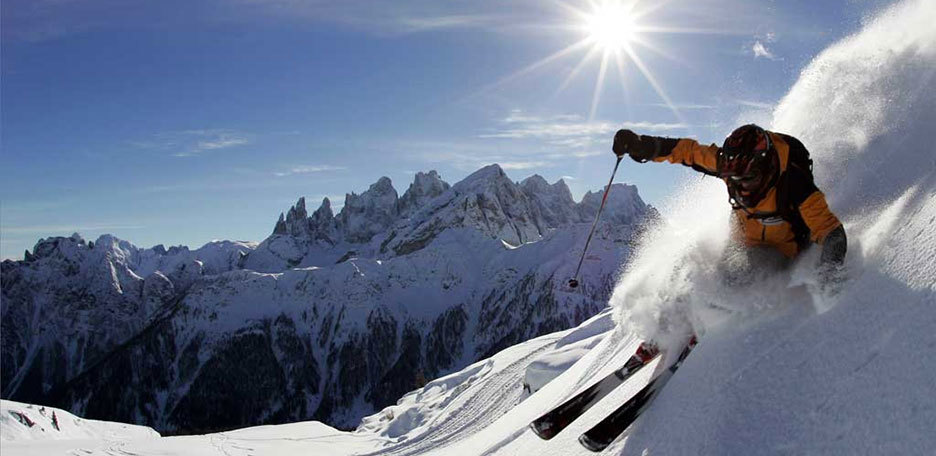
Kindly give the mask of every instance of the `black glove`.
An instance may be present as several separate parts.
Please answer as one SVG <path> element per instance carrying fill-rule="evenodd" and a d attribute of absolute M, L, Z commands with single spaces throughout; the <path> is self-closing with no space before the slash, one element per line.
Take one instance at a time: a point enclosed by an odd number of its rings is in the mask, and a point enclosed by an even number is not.
<path fill-rule="evenodd" d="M 847 239 L 843 225 L 828 233 L 823 241 L 819 264 L 817 268 L 818 282 L 819 290 L 822 296 L 831 297 L 838 295 L 841 291 L 847 278 L 844 262 L 847 249 Z"/>
<path fill-rule="evenodd" d="M 820 261 L 820 265 L 839 266 L 843 264 L 847 250 L 847 237 L 843 226 L 840 226 L 828 233 L 823 241 Z"/>
<path fill-rule="evenodd" d="M 639 136 L 631 130 L 625 129 L 621 129 L 615 135 L 612 150 L 617 156 L 630 155 L 632 159 L 638 162 L 645 162 L 652 159 L 657 155 L 658 143 L 657 138 L 650 136 Z"/>

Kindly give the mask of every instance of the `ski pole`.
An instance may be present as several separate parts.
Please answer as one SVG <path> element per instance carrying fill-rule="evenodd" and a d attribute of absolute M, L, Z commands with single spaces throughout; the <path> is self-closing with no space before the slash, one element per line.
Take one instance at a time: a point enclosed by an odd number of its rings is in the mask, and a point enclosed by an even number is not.
<path fill-rule="evenodd" d="M 579 273 L 589 244 L 591 240 L 609 193 L 615 175 L 623 155 L 618 155 L 612 174 L 603 196 L 594 221 L 584 246 L 580 260 L 573 276 L 569 281 L 568 284 L 570 288 L 576 288 L 578 285 L 577 277 Z"/>

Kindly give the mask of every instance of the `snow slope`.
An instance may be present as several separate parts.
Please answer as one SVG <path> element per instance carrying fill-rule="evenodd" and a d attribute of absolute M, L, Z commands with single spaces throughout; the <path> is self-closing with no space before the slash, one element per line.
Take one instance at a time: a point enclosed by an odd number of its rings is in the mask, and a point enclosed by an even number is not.
<path fill-rule="evenodd" d="M 120 423 L 81 419 L 62 409 L 26 404 L 2 399 L 0 403 L 0 446 L 5 454 L 67 454 L 71 451 L 80 448 L 96 448 L 105 451 L 117 451 L 129 442 L 142 444 L 157 440 L 161 436 L 151 428 Z"/>
<path fill-rule="evenodd" d="M 134 454 L 528 454 L 547 455 L 589 454 L 575 442 L 577 435 L 645 382 L 647 369 L 549 442 L 541 441 L 526 428 L 529 421 L 625 359 L 645 334 L 664 334 L 689 321 L 702 333 L 701 343 L 628 436 L 612 445 L 606 454 L 682 455 L 687 454 L 932 454 L 936 446 L 936 349 L 936 159 L 931 133 L 936 117 L 936 4 L 931 0 L 906 0 L 872 18 L 860 32 L 834 44 L 814 59 L 775 111 L 772 128 L 800 137 L 816 159 L 817 182 L 846 226 L 849 235 L 848 280 L 836 296 L 822 292 L 811 279 L 817 252 L 809 252 L 787 271 L 758 271 L 756 285 L 730 290 L 716 286 L 717 273 L 712 266 L 726 248 L 724 225 L 728 210 L 723 189 L 709 179 L 689 189 L 699 196 L 690 207 L 671 206 L 663 213 L 674 223 L 644 241 L 640 254 L 623 276 L 612 297 L 613 308 L 582 325 L 594 328 L 597 320 L 612 319 L 619 323 L 567 370 L 525 400 L 519 390 L 525 367 L 558 347 L 596 337 L 595 332 L 572 329 L 519 344 L 405 396 L 400 402 L 365 420 L 357 432 L 345 433 L 300 424 L 187 438 L 165 438 L 124 448 Z"/>
<path fill-rule="evenodd" d="M 159 434 L 150 428 L 120 423 L 86 420 L 75 416 L 64 410 L 21 403 L 13 401 L 3 400 L 0 403 L 0 441 L 57 440 L 75 440 L 114 439 L 121 440 L 158 438 Z"/>

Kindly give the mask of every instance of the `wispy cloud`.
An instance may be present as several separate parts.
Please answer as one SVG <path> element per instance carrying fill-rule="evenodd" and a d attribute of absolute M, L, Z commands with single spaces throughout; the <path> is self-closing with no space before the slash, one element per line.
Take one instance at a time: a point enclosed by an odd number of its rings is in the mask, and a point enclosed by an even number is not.
<path fill-rule="evenodd" d="M 550 145 L 566 148 L 577 148 L 586 147 L 596 142 L 606 142 L 614 131 L 621 128 L 628 128 L 640 131 L 656 132 L 686 129 L 688 125 L 680 123 L 629 122 L 617 123 L 588 121 L 577 115 L 562 115 L 543 117 L 528 115 L 520 111 L 512 111 L 507 117 L 502 120 L 503 128 L 478 136 L 482 138 L 513 139 L 534 139 L 543 141 Z"/>
<path fill-rule="evenodd" d="M 398 143 L 391 147 L 411 159 L 420 163 L 437 164 L 443 164 L 467 172 L 473 172 L 481 167 L 494 163 L 503 165 L 507 163 L 520 163 L 529 164 L 533 162 L 549 160 L 534 148 L 522 146 L 511 148 L 510 153 L 504 153 L 492 152 L 492 148 L 483 141 L 443 141 L 411 140 Z"/>
<path fill-rule="evenodd" d="M 651 103 L 647 105 L 650 106 L 669 109 L 674 108 L 681 111 L 686 110 L 706 110 L 715 109 L 718 107 L 715 105 L 696 103 L 674 103 L 672 106 L 665 103 Z"/>
<path fill-rule="evenodd" d="M 410 32 L 417 32 L 443 29 L 488 27 L 500 23 L 500 18 L 490 15 L 477 15 L 465 14 L 463 15 L 451 15 L 420 17 L 404 17 L 399 20 L 400 25 L 406 30 Z"/>
<path fill-rule="evenodd" d="M 506 170 L 523 170 L 551 166 L 551 163 L 544 161 L 516 161 L 512 162 L 508 161 L 499 163 L 500 167 Z"/>
<path fill-rule="evenodd" d="M 770 110 L 774 109 L 775 105 L 774 103 L 761 102 L 757 101 L 747 100 L 741 100 L 739 99 L 734 101 L 739 105 L 747 107 L 761 109 Z"/>
<path fill-rule="evenodd" d="M 401 151 L 422 162 L 435 163 L 442 162 L 466 171 L 473 171 L 482 166 L 497 162 L 503 169 L 520 170 L 553 167 L 571 158 L 584 158 L 608 153 L 613 133 L 619 128 L 630 128 L 640 132 L 663 132 L 688 129 L 688 125 L 680 123 L 630 122 L 617 123 L 589 121 L 579 115 L 558 114 L 554 115 L 535 115 L 519 110 L 514 110 L 496 121 L 496 126 L 475 136 L 476 141 L 448 142 L 406 142 L 398 145 Z M 510 146 L 494 147 L 489 143 L 494 140 L 508 142 Z"/>
<path fill-rule="evenodd" d="M 536 0 L 515 0 L 509 8 L 486 1 L 454 1 L 442 2 L 435 0 L 382 1 L 364 0 L 346 0 L 338 1 L 316 0 L 229 0 L 226 13 L 230 20 L 256 20 L 257 16 L 262 16 L 319 22 L 327 21 L 357 27 L 366 32 L 381 35 L 398 35 L 452 29 L 477 28 L 499 31 L 514 31 L 522 21 L 529 21 L 535 10 L 541 12 L 548 9 Z M 492 9 L 498 13 L 491 14 Z"/>
<path fill-rule="evenodd" d="M 75 232 L 90 231 L 99 231 L 122 230 L 144 229 L 145 226 L 137 224 L 107 223 L 81 223 L 77 224 L 69 224 L 49 225 L 5 226 L 0 229 L 4 234 L 37 234 L 52 235 L 65 233 L 70 234 Z"/>
<path fill-rule="evenodd" d="M 157 133 L 146 139 L 130 141 L 129 144 L 138 148 L 165 151 L 176 157 L 190 157 L 201 153 L 231 148 L 249 144 L 248 134 L 229 129 L 195 129 L 191 130 L 174 131 Z"/>
<path fill-rule="evenodd" d="M 337 171 L 346 170 L 347 168 L 342 166 L 322 165 L 302 165 L 293 167 L 285 171 L 275 172 L 274 175 L 278 177 L 283 177 L 300 174 L 307 174 L 331 171 Z"/>
<path fill-rule="evenodd" d="M 155 185 L 138 187 L 130 190 L 135 193 L 148 195 L 152 194 L 206 192 L 222 192 L 241 191 L 255 189 L 281 188 L 286 189 L 295 187 L 295 183 L 289 182 L 288 180 L 272 178 L 269 172 L 255 174 L 256 178 L 250 179 L 199 180 L 163 185 Z"/>
<path fill-rule="evenodd" d="M 643 131 L 656 132 L 662 132 L 676 130 L 686 129 L 690 128 L 690 125 L 683 123 L 665 123 L 643 122 L 625 122 L 617 124 L 617 128 L 626 128 Z"/>
<path fill-rule="evenodd" d="M 214 150 L 247 144 L 248 142 L 246 138 L 238 137 L 223 137 L 215 140 L 199 141 L 197 145 L 197 149 L 203 151 Z"/>

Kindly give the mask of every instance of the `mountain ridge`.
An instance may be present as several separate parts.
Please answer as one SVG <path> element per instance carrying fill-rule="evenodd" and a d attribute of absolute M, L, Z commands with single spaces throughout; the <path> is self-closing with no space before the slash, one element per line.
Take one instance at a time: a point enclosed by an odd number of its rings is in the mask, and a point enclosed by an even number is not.
<path fill-rule="evenodd" d="M 627 258 L 642 224 L 657 216 L 630 185 L 615 184 L 585 269 L 584 291 L 575 294 L 563 289 L 596 209 L 592 195 L 575 204 L 564 182 L 549 184 L 536 175 L 520 183 L 510 180 L 499 166 L 491 164 L 451 187 L 435 172 L 419 173 L 401 198 L 388 178 L 381 178 L 362 194 L 347 194 L 345 207 L 335 215 L 327 198 L 310 216 L 303 197 L 278 218 L 270 236 L 262 242 L 215 241 L 193 250 L 183 246 L 143 249 L 107 234 L 90 243 L 79 236 L 42 239 L 23 262 L 3 262 L 3 398 L 59 406 L 87 417 L 145 424 L 167 433 L 194 432 L 315 418 L 346 429 L 435 376 L 455 370 L 525 339 L 576 325 L 604 307 L 617 271 Z"/>

